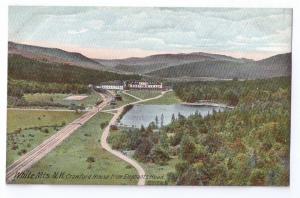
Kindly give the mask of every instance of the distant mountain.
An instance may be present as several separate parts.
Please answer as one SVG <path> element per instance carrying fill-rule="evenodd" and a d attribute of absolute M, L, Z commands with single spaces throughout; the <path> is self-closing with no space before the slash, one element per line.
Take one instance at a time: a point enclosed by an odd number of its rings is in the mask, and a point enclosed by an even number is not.
<path fill-rule="evenodd" d="M 120 74 L 138 74 L 147 78 L 158 79 L 162 78 L 179 80 L 200 79 L 230 79 L 235 78 L 246 79 L 267 78 L 281 76 L 286 76 L 291 74 L 291 53 L 277 55 L 262 60 L 256 61 L 250 59 L 238 58 L 217 54 L 213 54 L 200 52 L 172 54 L 161 54 L 153 55 L 141 58 L 133 57 L 132 58 L 107 60 L 103 59 L 91 59 L 79 53 L 73 52 L 69 52 L 55 48 L 49 48 L 8 42 L 8 51 L 10 56 L 16 55 L 46 63 L 61 63 L 65 65 L 69 65 L 76 66 L 87 69 L 102 70 Z"/>
<path fill-rule="evenodd" d="M 202 77 L 215 78 L 230 79 L 234 78 L 245 79 L 249 79 L 268 78 L 282 76 L 287 76 L 291 75 L 291 53 L 286 53 L 273 56 L 272 57 L 257 61 L 251 61 L 241 62 L 229 60 L 206 61 L 196 62 L 178 65 L 165 68 L 151 72 L 147 73 L 147 75 L 164 78 L 177 78 L 184 77 L 182 78 L 193 77 Z"/>
<path fill-rule="evenodd" d="M 100 63 L 83 55 L 79 53 L 73 52 L 69 52 L 56 48 L 50 48 L 28 45 L 15 43 L 13 42 L 9 42 L 8 45 L 8 52 L 10 55 L 13 54 L 21 55 L 21 56 L 45 62 L 56 63 L 61 63 L 74 65 L 79 66 L 85 68 L 100 70 L 107 70 L 107 67 L 104 66 Z"/>
<path fill-rule="evenodd" d="M 245 59 L 239 59 L 228 56 L 216 54 L 212 54 L 200 52 L 193 52 L 195 53 L 190 53 L 168 54 L 161 54 L 149 56 L 142 58 L 132 57 L 134 58 L 118 59 L 109 60 L 99 59 L 95 59 L 100 63 L 107 66 L 113 67 L 117 70 L 127 72 L 137 73 L 141 73 L 141 74 L 173 66 L 188 63 L 198 62 L 211 61 L 229 61 L 241 63 L 247 62 L 251 62 L 253 60 Z"/>

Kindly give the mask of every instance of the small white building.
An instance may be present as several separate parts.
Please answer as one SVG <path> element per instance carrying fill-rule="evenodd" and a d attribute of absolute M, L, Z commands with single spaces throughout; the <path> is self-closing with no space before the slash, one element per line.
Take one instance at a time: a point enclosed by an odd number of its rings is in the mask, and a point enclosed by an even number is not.
<path fill-rule="evenodd" d="M 124 83 L 121 81 L 112 81 L 108 82 L 102 83 L 98 86 L 95 87 L 99 89 L 100 88 L 108 90 L 124 90 Z"/>

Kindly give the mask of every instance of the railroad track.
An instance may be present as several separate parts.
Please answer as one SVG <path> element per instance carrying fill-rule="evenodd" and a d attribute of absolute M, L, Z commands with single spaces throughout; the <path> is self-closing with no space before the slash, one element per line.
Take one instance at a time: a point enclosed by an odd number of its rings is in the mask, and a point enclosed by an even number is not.
<path fill-rule="evenodd" d="M 37 162 L 45 156 L 60 144 L 85 123 L 95 115 L 108 104 L 111 99 L 110 95 L 101 94 L 103 97 L 104 102 L 95 107 L 91 110 L 67 125 L 59 131 L 50 137 L 39 145 L 29 152 L 25 154 L 12 164 L 6 168 L 6 182 L 8 183 L 12 182 L 14 178 L 17 174 L 26 170 L 31 167 Z"/>

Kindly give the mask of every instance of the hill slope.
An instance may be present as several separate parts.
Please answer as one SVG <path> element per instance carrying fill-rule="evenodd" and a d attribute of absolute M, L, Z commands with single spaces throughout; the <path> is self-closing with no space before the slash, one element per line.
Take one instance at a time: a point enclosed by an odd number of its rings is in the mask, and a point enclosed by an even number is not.
<path fill-rule="evenodd" d="M 101 70 L 107 70 L 107 68 L 98 62 L 83 55 L 79 53 L 73 52 L 69 52 L 56 48 L 50 48 L 28 45 L 15 43 L 13 42 L 9 42 L 8 45 L 8 53 L 11 54 L 15 54 L 32 59 L 34 59 L 45 62 L 56 63 L 64 63 L 82 67 L 85 68 Z"/>
<path fill-rule="evenodd" d="M 218 61 L 207 61 L 197 62 L 179 65 L 166 68 L 151 72 L 147 74 L 151 76 L 167 78 L 192 77 L 204 77 L 221 78 L 230 79 L 234 78 L 249 79 L 268 78 L 282 76 L 287 76 L 291 75 L 291 52 L 286 54 L 281 54 L 265 59 L 259 61 L 243 62 L 230 61 L 226 60 Z"/>
<path fill-rule="evenodd" d="M 39 61 L 32 59 L 26 58 L 20 55 L 9 55 L 8 60 L 8 77 L 13 79 L 22 80 L 27 80 L 41 82 L 67 83 L 88 84 L 96 84 L 102 82 L 113 80 L 133 80 L 140 79 L 140 76 L 134 75 L 126 75 L 105 71 L 99 71 L 91 69 L 78 67 L 78 66 L 71 65 L 58 63 L 47 63 Z"/>

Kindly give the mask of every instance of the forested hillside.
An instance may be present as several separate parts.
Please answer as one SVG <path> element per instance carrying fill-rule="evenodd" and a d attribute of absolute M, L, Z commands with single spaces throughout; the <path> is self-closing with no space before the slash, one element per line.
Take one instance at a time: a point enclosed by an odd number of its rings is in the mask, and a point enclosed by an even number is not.
<path fill-rule="evenodd" d="M 59 83 L 65 83 L 90 84 L 96 84 L 107 81 L 115 80 L 119 80 L 140 79 L 139 75 L 124 75 L 105 71 L 101 71 L 89 69 L 82 68 L 66 64 L 52 63 L 48 63 L 26 58 L 19 55 L 10 55 L 8 59 L 8 77 L 19 80 L 25 80 L 42 82 Z"/>

